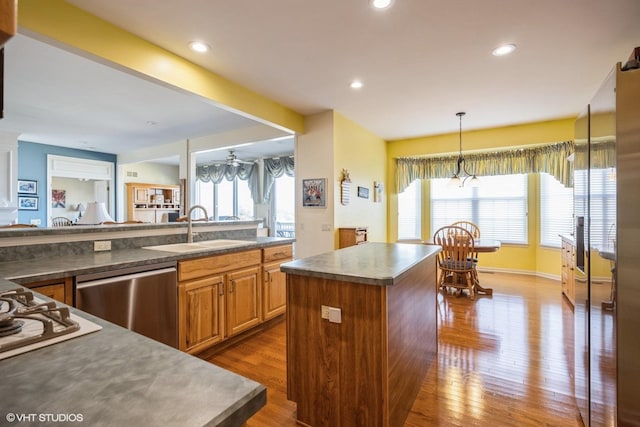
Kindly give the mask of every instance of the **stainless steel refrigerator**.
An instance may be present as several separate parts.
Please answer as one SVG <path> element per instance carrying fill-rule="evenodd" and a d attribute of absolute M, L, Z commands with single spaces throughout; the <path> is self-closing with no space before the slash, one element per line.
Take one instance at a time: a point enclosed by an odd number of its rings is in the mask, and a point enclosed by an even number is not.
<path fill-rule="evenodd" d="M 640 71 L 638 64 L 640 49 L 635 49 L 627 62 L 617 64 L 607 77 L 585 110 L 577 119 L 575 132 L 576 150 L 574 164 L 574 213 L 576 252 L 576 273 L 574 319 L 574 379 L 576 400 L 585 426 L 640 426 L 640 402 L 637 391 L 640 386 Z M 608 280 L 603 280 L 602 269 L 603 262 L 609 262 Z"/>

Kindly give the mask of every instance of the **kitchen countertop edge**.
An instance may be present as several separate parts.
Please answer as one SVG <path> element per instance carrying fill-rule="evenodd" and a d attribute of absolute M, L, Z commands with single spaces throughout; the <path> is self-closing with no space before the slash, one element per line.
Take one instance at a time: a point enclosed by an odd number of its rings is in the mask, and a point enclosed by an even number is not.
<path fill-rule="evenodd" d="M 441 251 L 440 246 L 415 243 L 385 243 L 370 242 L 363 244 L 349 247 L 281 264 L 281 271 L 290 274 L 334 280 L 371 285 L 384 286 L 391 286 L 398 282 L 412 267 L 426 259 L 435 255 Z"/>
<path fill-rule="evenodd" d="M 21 284 L 50 280 L 108 271 L 115 268 L 119 269 L 173 261 L 177 261 L 262 248 L 293 243 L 296 239 L 272 237 L 258 237 L 251 244 L 221 249 L 209 249 L 185 253 L 175 253 L 141 248 L 123 249 L 111 251 L 97 252 L 74 256 L 36 258 L 19 261 L 0 262 L 0 277 Z"/>

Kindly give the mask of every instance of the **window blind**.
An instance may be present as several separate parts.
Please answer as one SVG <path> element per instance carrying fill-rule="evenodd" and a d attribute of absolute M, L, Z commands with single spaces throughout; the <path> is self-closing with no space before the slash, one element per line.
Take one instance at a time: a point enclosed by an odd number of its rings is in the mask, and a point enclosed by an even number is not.
<path fill-rule="evenodd" d="M 552 176 L 546 173 L 540 173 L 540 244 L 544 246 L 555 247 L 559 248 L 561 245 L 559 234 L 571 235 L 573 231 L 573 190 L 564 186 Z"/>
<path fill-rule="evenodd" d="M 398 240 L 417 239 L 421 238 L 421 180 L 414 180 L 403 192 L 398 194 Z"/>
<path fill-rule="evenodd" d="M 614 233 L 616 221 L 616 186 L 615 169 L 611 168 L 603 169 L 590 169 L 589 196 L 589 222 L 585 226 L 585 236 L 588 236 L 588 242 L 589 247 L 597 247 L 611 245 L 615 239 Z M 580 174 L 576 173 L 574 177 L 575 185 L 580 185 L 586 187 L 586 183 L 582 182 L 587 178 L 585 173 Z M 586 196 L 576 197 L 575 203 L 586 204 Z"/>
<path fill-rule="evenodd" d="M 466 220 L 474 222 L 480 229 L 482 238 L 499 240 L 503 243 L 526 244 L 528 240 L 527 213 L 527 175 L 523 174 L 509 175 L 483 176 L 479 187 L 465 187 L 452 189 L 448 186 L 449 178 L 431 180 L 431 234 L 441 227 L 460 220 Z"/>

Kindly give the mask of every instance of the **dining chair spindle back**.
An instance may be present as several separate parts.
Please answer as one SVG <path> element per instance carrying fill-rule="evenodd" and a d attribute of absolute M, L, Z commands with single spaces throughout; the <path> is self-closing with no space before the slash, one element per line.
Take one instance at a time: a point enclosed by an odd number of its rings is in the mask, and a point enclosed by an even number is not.
<path fill-rule="evenodd" d="M 434 234 L 433 243 L 441 246 L 442 250 L 438 255 L 438 265 L 440 272 L 438 283 L 439 289 L 447 290 L 451 287 L 460 290 L 467 289 L 471 300 L 475 299 L 474 287 L 476 278 L 474 258 L 478 258 L 475 249 L 474 238 L 472 234 L 464 228 L 456 226 L 446 226 L 437 230 Z"/>
<path fill-rule="evenodd" d="M 476 240 L 480 238 L 480 230 L 478 226 L 474 223 L 470 221 L 457 221 L 453 223 L 450 225 L 460 227 L 470 232 L 474 239 Z"/>

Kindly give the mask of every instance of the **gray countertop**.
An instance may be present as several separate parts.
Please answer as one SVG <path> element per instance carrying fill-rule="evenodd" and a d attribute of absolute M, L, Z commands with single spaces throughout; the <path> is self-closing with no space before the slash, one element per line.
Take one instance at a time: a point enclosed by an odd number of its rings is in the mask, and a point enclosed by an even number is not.
<path fill-rule="evenodd" d="M 83 422 L 54 423 L 58 425 L 121 426 L 126 425 L 201 426 L 207 425 L 234 426 L 241 425 L 266 403 L 266 388 L 260 384 L 170 347 L 76 309 L 71 310 L 78 315 L 102 326 L 102 330 L 25 353 L 0 361 L 0 395 L 2 399 L 0 414 L 0 426 L 4 424 L 12 414 L 31 416 L 32 421 L 13 424 L 39 426 L 52 424 L 38 421 L 41 414 L 80 414 Z M 257 238 L 254 244 L 229 249 L 200 251 L 196 253 L 180 254 L 142 249 L 133 249 L 93 253 L 70 257 L 53 257 L 0 263 L 0 291 L 17 288 L 16 282 L 27 282 L 78 275 L 128 267 L 291 243 L 293 239 Z"/>
<path fill-rule="evenodd" d="M 71 256 L 60 256 L 32 259 L 22 261 L 0 262 L 0 277 L 19 283 L 26 283 L 93 273 L 111 270 L 115 268 L 124 268 L 199 257 L 284 244 L 292 243 L 294 239 L 270 237 L 256 237 L 254 243 L 240 247 L 236 247 L 224 249 L 213 249 L 187 253 L 173 253 L 139 248 L 89 253 Z"/>
<path fill-rule="evenodd" d="M 441 250 L 440 246 L 419 244 L 389 243 L 380 243 L 371 242 L 364 244 L 358 245 L 282 264 L 281 271 L 292 274 L 373 285 L 386 286 L 392 285 L 414 266 L 426 258 L 436 255 Z"/>

